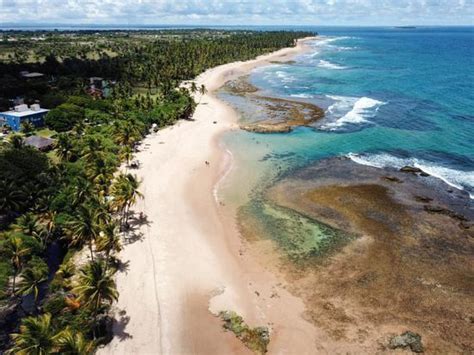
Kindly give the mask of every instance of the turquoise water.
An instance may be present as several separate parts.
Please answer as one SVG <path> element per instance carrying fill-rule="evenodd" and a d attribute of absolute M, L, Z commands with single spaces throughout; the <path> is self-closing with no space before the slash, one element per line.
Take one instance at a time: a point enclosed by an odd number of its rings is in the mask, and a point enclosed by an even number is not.
<path fill-rule="evenodd" d="M 474 28 L 376 29 L 328 29 L 319 33 L 326 37 L 311 43 L 311 51 L 299 56 L 294 63 L 268 66 L 255 70 L 249 78 L 252 83 L 272 96 L 314 102 L 326 110 L 326 117 L 312 128 L 300 128 L 289 134 L 262 135 L 244 132 L 230 133 L 226 138 L 226 142 L 239 160 L 256 168 L 269 169 L 269 165 L 291 167 L 303 166 L 323 158 L 346 155 L 358 163 L 380 167 L 400 167 L 406 165 L 415 165 L 455 187 L 467 191 L 474 199 Z"/>

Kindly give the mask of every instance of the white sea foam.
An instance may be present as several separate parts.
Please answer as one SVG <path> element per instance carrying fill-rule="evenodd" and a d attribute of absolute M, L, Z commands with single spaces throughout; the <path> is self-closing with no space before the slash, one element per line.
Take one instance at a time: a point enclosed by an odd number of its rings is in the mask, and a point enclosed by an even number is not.
<path fill-rule="evenodd" d="M 276 77 L 280 79 L 281 82 L 286 83 L 294 82 L 295 78 L 286 72 L 282 71 L 276 71 L 275 73 Z"/>
<path fill-rule="evenodd" d="M 328 69 L 332 69 L 339 70 L 346 69 L 347 67 L 332 63 L 328 61 L 324 60 L 320 60 L 318 64 L 318 67 Z"/>
<path fill-rule="evenodd" d="M 387 103 L 367 97 L 358 98 L 356 97 L 334 96 L 326 96 L 336 101 L 335 103 L 328 107 L 326 113 L 329 118 L 335 117 L 335 120 L 325 124 L 320 128 L 325 129 L 334 130 L 347 124 L 357 124 L 371 122 L 367 119 L 374 117 L 380 107 Z"/>
<path fill-rule="evenodd" d="M 341 40 L 349 39 L 353 39 L 355 37 L 342 36 L 338 37 L 331 37 L 318 40 L 313 43 L 317 46 L 323 46 L 336 41 Z"/>
<path fill-rule="evenodd" d="M 304 93 L 302 94 L 293 94 L 289 95 L 292 97 L 299 98 L 313 98 L 313 95 L 308 94 L 304 94 Z"/>
<path fill-rule="evenodd" d="M 414 166 L 435 177 L 442 180 L 449 185 L 463 191 L 467 187 L 474 190 L 474 171 L 463 171 L 445 167 L 425 160 L 414 158 L 400 158 L 387 154 L 374 154 L 362 155 L 350 153 L 347 156 L 356 163 L 363 165 L 371 166 L 379 168 L 391 167 L 399 169 L 404 166 Z M 474 193 L 469 193 L 471 199 L 474 199 Z"/>

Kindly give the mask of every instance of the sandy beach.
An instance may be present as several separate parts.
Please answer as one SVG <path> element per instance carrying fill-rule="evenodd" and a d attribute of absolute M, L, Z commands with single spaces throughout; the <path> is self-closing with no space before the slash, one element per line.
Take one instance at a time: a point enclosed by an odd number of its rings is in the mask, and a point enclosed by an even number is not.
<path fill-rule="evenodd" d="M 136 158 L 142 166 L 135 171 L 142 180 L 141 190 L 145 197 L 134 208 L 135 213 L 143 212 L 148 222 L 138 227 L 135 236 L 125 246 L 120 256 L 125 266 L 116 278 L 120 295 L 116 308 L 115 336 L 111 343 L 98 352 L 105 354 L 209 354 L 252 353 L 231 332 L 224 332 L 218 312 L 228 310 L 236 311 L 251 326 L 267 326 L 270 330 L 269 353 L 294 354 L 314 353 L 317 345 L 329 340 L 312 325 L 303 319 L 304 306 L 301 300 L 288 293 L 283 282 L 263 267 L 247 253 L 242 253 L 243 245 L 232 218 L 222 212 L 223 206 L 216 200 L 215 187 L 232 163 L 231 158 L 219 144 L 219 135 L 228 130 L 237 129 L 237 115 L 233 110 L 214 96 L 213 92 L 227 81 L 248 73 L 251 69 L 277 61 L 285 61 L 305 50 L 305 38 L 294 48 L 284 49 L 251 61 L 231 63 L 207 71 L 196 79 L 198 85 L 204 84 L 210 92 L 200 99 L 193 121 L 182 122 L 151 135 L 144 140 Z"/>

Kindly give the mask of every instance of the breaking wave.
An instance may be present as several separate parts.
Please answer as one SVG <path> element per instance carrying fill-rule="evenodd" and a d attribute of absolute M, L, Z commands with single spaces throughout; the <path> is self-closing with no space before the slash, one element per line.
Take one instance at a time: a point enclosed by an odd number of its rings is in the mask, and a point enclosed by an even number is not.
<path fill-rule="evenodd" d="M 336 119 L 321 126 L 322 129 L 334 130 L 348 124 L 358 124 L 371 122 L 367 119 L 374 117 L 380 107 L 387 103 L 367 97 L 357 98 L 358 97 L 330 96 L 328 95 L 327 97 L 336 101 L 335 103 L 328 107 L 326 113 L 329 119 L 334 118 Z"/>
<path fill-rule="evenodd" d="M 449 185 L 460 190 L 466 190 L 469 194 L 470 198 L 474 200 L 474 171 L 466 171 L 458 170 L 435 164 L 435 163 L 416 158 L 400 158 L 386 153 L 376 154 L 358 154 L 350 153 L 346 156 L 358 164 L 381 168 L 391 167 L 399 169 L 405 166 L 413 166 L 420 169 L 434 177 L 440 179 Z"/>
<path fill-rule="evenodd" d="M 328 61 L 324 60 L 320 60 L 318 64 L 318 67 L 328 69 L 333 69 L 338 70 L 347 69 L 347 67 L 332 63 Z"/>

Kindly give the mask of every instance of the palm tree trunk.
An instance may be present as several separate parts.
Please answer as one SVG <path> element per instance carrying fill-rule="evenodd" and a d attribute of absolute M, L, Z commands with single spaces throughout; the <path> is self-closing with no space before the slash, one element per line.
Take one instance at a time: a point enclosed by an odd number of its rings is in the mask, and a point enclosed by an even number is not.
<path fill-rule="evenodd" d="M 91 259 L 92 261 L 94 260 L 93 251 L 92 244 L 92 240 L 89 240 L 89 246 Z"/>
<path fill-rule="evenodd" d="M 12 291 L 13 295 L 15 295 L 16 281 L 17 272 L 15 269 L 13 277 Z"/>

